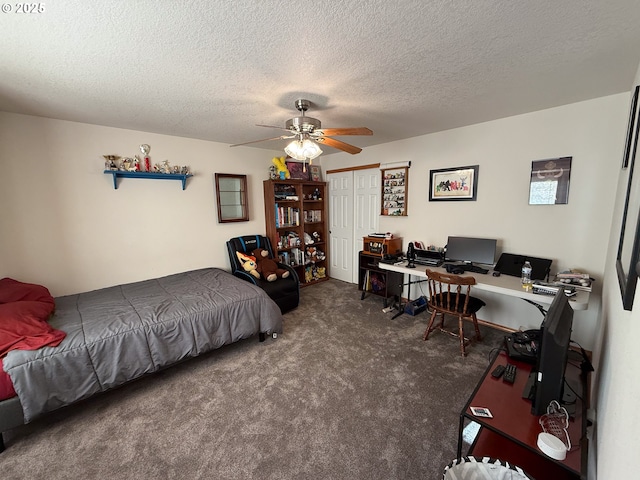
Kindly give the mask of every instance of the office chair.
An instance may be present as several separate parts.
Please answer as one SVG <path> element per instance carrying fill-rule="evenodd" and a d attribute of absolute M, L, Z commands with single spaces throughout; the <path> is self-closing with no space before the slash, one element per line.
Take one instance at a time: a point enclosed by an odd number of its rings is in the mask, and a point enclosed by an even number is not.
<path fill-rule="evenodd" d="M 466 347 L 473 341 L 478 341 L 482 338 L 479 329 L 476 314 L 479 309 L 487 304 L 480 299 L 471 296 L 471 287 L 477 283 L 473 276 L 463 276 L 447 273 L 441 273 L 427 269 L 429 297 L 428 306 L 431 311 L 429 322 L 422 339 L 426 341 L 433 330 L 438 329 L 453 336 L 459 337 L 461 354 L 466 357 Z M 444 328 L 445 315 L 451 315 L 458 318 L 458 332 L 451 331 Z M 475 336 L 471 339 L 464 336 L 463 320 L 471 320 L 475 330 Z M 439 314 L 441 318 L 439 324 L 434 325 L 436 318 Z"/>
<path fill-rule="evenodd" d="M 247 236 L 235 237 L 226 242 L 232 274 L 237 277 L 250 282 L 264 290 L 268 295 L 279 307 L 282 313 L 289 311 L 297 307 L 299 303 L 300 282 L 296 272 L 292 267 L 278 262 L 278 267 L 288 270 L 290 274 L 287 278 L 283 278 L 270 282 L 261 278 L 257 279 L 244 271 L 236 254 L 238 252 L 250 254 L 255 248 L 262 248 L 268 251 L 271 258 L 275 259 L 273 249 L 270 241 L 268 237 L 260 235 L 245 235 Z"/>

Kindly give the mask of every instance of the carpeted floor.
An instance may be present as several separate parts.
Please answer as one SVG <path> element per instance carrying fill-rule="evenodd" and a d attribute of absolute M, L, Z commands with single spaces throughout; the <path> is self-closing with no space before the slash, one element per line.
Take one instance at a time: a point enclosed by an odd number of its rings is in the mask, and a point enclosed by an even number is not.
<path fill-rule="evenodd" d="M 461 358 L 456 338 L 437 332 L 426 342 L 421 341 L 427 320 L 426 313 L 413 317 L 405 314 L 392 321 L 392 313 L 383 314 L 381 298 L 370 296 L 361 301 L 357 286 L 333 280 L 302 289 L 300 307 L 285 315 L 284 334 L 260 344 L 256 338 L 239 342 L 58 412 L 5 434 L 7 450 L 0 455 L 0 470 L 4 479 L 166 479 L 440 479 L 445 466 L 455 457 L 459 413 L 487 365 L 491 350 L 499 345 L 504 333 L 483 327 L 484 341 L 470 346 L 467 358 Z"/>

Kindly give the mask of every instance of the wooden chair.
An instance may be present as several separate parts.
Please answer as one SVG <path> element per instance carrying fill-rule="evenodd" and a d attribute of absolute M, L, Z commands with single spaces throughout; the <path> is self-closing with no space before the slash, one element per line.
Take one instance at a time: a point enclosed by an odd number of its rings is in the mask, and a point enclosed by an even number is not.
<path fill-rule="evenodd" d="M 429 293 L 428 306 L 432 312 L 422 340 L 426 341 L 433 330 L 438 329 L 453 336 L 459 337 L 462 357 L 466 355 L 466 348 L 472 341 L 481 340 L 476 314 L 479 309 L 487 304 L 482 300 L 471 296 L 471 286 L 476 284 L 475 278 L 471 276 L 463 276 L 446 273 L 442 273 L 427 269 Z M 451 331 L 444 328 L 444 322 L 446 314 L 458 317 L 458 332 Z M 475 330 L 475 337 L 469 339 L 464 336 L 463 320 L 471 320 Z M 441 316 L 439 324 L 434 326 L 437 315 Z"/>

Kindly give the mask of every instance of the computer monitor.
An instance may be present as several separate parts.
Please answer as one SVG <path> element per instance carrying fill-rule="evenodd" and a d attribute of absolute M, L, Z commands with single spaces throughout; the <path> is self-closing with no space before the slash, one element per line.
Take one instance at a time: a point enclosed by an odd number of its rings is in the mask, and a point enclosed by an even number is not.
<path fill-rule="evenodd" d="M 495 239 L 449 236 L 446 249 L 446 256 L 447 260 L 469 263 L 476 263 L 489 265 L 493 265 L 495 259 L 497 240 Z"/>
<path fill-rule="evenodd" d="M 573 311 L 569 303 L 568 298 L 561 289 L 555 296 L 548 310 L 541 326 L 541 338 L 537 364 L 534 377 L 531 414 L 540 415 L 546 413 L 548 405 L 554 400 L 562 402 L 564 387 L 564 377 L 569 351 L 572 327 Z"/>

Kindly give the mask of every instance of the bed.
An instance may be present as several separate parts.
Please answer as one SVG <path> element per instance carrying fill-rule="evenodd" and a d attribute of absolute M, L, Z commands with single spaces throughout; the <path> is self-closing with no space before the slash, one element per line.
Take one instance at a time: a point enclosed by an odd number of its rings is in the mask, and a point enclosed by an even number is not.
<path fill-rule="evenodd" d="M 0 452 L 4 448 L 1 433 L 30 421 L 46 413 L 90 397 L 181 361 L 258 334 L 261 340 L 266 336 L 282 332 L 282 315 L 279 308 L 262 289 L 217 268 L 207 268 L 134 283 L 55 298 L 55 311 L 48 323 L 54 332 L 64 332 L 63 338 L 56 337 L 49 345 L 35 350 L 10 350 L 2 360 L 2 367 L 9 376 L 17 396 L 0 401 Z"/>

